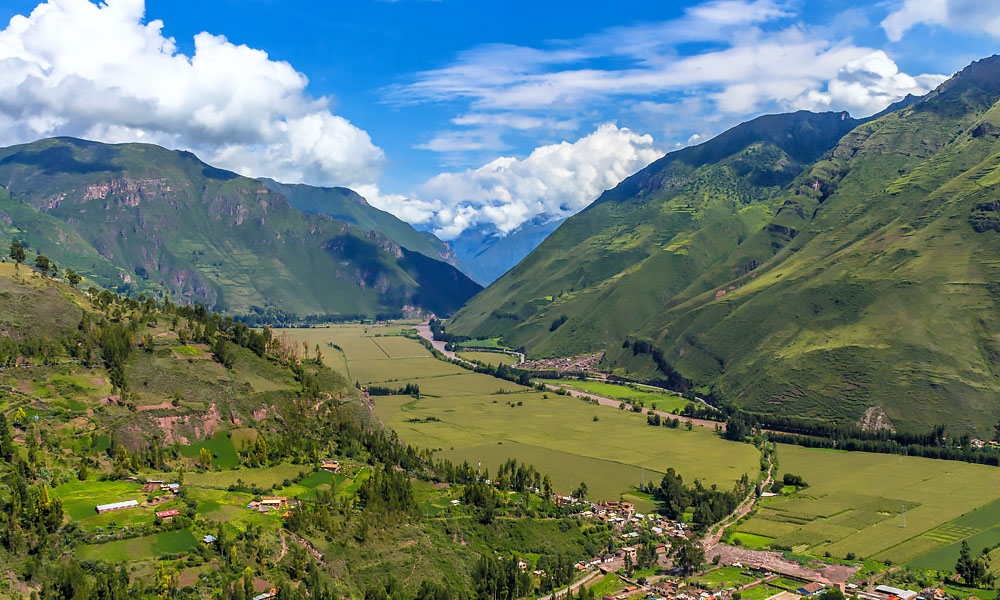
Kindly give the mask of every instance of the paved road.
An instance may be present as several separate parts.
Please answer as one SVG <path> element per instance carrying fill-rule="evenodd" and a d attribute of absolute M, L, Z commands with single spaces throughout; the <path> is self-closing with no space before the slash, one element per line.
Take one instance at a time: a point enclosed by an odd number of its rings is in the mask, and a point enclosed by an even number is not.
<path fill-rule="evenodd" d="M 433 347 L 450 359 L 462 361 L 467 364 L 473 364 L 458 356 L 453 352 L 445 350 L 446 342 L 434 340 L 433 335 L 430 329 L 429 323 L 423 323 L 416 326 L 416 329 L 419 335 L 432 343 Z M 518 359 L 518 364 L 525 362 L 525 354 L 513 351 L 504 351 L 500 353 L 516 356 Z"/>

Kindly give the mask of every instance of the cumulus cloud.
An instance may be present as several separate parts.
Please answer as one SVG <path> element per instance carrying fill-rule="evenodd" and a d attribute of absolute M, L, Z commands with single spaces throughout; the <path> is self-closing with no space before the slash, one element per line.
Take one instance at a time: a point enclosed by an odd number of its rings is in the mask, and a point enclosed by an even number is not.
<path fill-rule="evenodd" d="M 203 32 L 195 36 L 192 57 L 179 53 L 174 38 L 163 37 L 161 20 L 146 22 L 144 0 L 110 0 L 98 5 L 86 0 L 51 0 L 36 7 L 29 16 L 16 15 L 0 34 L 0 138 L 12 143 L 56 135 L 70 135 L 112 142 L 142 141 L 193 150 L 210 163 L 249 175 L 265 175 L 288 181 L 357 186 L 374 184 L 385 157 L 366 132 L 329 110 L 330 98 L 311 98 L 306 92 L 307 78 L 287 63 L 270 59 L 264 51 L 231 43 L 224 37 Z"/>
<path fill-rule="evenodd" d="M 899 72 L 897 65 L 882 51 L 876 51 L 858 59 L 847 62 L 840 70 L 835 78 L 828 82 L 825 91 L 812 90 L 794 102 L 795 107 L 813 110 L 845 109 L 857 116 L 868 116 L 881 110 L 891 103 L 908 94 L 921 95 L 943 82 L 947 78 L 942 75 L 923 75 L 915 77 Z"/>
<path fill-rule="evenodd" d="M 427 224 L 443 239 L 452 239 L 468 228 L 483 223 L 493 224 L 502 235 L 511 232 L 525 222 L 541 214 L 559 217 L 571 215 L 585 207 L 601 193 L 662 155 L 651 137 L 609 123 L 601 125 L 590 134 L 574 142 L 566 142 L 538 147 L 525 158 L 501 157 L 475 169 L 440 174 L 427 181 L 410 197 L 397 196 L 369 198 L 370 202 L 415 223 Z"/>
<path fill-rule="evenodd" d="M 1000 38 L 1000 15 L 997 11 L 996 3 L 991 0 L 905 0 L 880 23 L 890 41 L 900 41 L 908 30 L 918 25 L 942 26 L 950 30 L 985 33 L 995 38 Z"/>

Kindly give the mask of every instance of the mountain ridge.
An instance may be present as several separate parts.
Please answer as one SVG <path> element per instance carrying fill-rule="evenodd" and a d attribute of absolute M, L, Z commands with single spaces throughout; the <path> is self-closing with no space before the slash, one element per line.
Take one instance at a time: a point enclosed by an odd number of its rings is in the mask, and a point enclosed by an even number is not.
<path fill-rule="evenodd" d="M 192 154 L 145 144 L 110 145 L 72 138 L 54 138 L 0 150 L 0 181 L 9 193 L 0 198 L 0 237 L 24 239 L 33 248 L 107 286 L 134 293 L 164 294 L 237 312 L 276 313 L 299 315 L 368 315 L 426 311 L 447 315 L 480 287 L 467 278 L 437 270 L 448 293 L 426 290 L 420 295 L 421 285 L 436 285 L 431 277 L 419 271 L 432 263 L 404 259 L 406 250 L 386 235 L 373 230 L 362 230 L 324 215 L 304 215 L 263 183 L 205 164 Z M 363 269 L 355 263 L 360 256 L 366 258 Z M 434 299 L 430 305 L 418 299 Z"/>
<path fill-rule="evenodd" d="M 479 337 L 498 336 L 538 357 L 606 350 L 603 368 L 614 373 L 696 387 L 699 393 L 754 411 L 854 423 L 869 408 L 882 407 L 897 426 L 917 429 L 939 423 L 987 436 L 1000 414 L 995 398 L 1000 388 L 1000 322 L 994 316 L 1000 297 L 993 289 L 1000 278 L 997 236 L 996 185 L 1000 184 L 1000 57 L 978 60 L 919 101 L 903 100 L 895 110 L 869 120 L 854 122 L 811 162 L 789 170 L 796 156 L 808 160 L 809 153 L 778 145 L 776 136 L 759 136 L 737 152 L 693 168 L 681 150 L 661 159 L 570 219 L 513 270 L 470 301 L 448 324 L 449 333 Z M 550 332 L 551 322 L 564 315 L 565 323 Z"/>

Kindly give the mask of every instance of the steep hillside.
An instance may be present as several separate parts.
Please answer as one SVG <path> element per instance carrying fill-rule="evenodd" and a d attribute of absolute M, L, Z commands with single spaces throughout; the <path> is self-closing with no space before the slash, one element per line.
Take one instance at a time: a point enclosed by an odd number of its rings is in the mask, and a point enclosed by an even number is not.
<path fill-rule="evenodd" d="M 752 234 L 762 228 L 781 206 L 781 192 L 807 165 L 858 123 L 841 113 L 800 113 L 762 117 L 740 126 L 704 144 L 668 154 L 604 194 L 588 208 L 566 221 L 523 261 L 458 312 L 450 327 L 453 332 L 478 336 L 503 335 L 509 344 L 528 347 L 532 355 L 558 355 L 605 348 L 612 339 L 619 343 L 686 288 L 696 282 L 709 266 L 729 256 Z M 550 334 L 551 323 L 565 313 L 569 321 Z M 697 285 L 706 289 L 714 284 L 706 282 Z"/>
<path fill-rule="evenodd" d="M 273 192 L 283 195 L 294 208 L 306 214 L 322 214 L 346 223 L 362 230 L 373 230 L 384 234 L 401 246 L 410 250 L 418 252 L 436 260 L 444 261 L 453 266 L 458 266 L 458 261 L 455 254 L 448 245 L 429 232 L 417 231 L 409 224 L 389 213 L 371 206 L 362 196 L 350 189 L 341 187 L 316 187 L 303 184 L 283 184 L 267 178 L 261 180 Z"/>
<path fill-rule="evenodd" d="M 0 184 L 7 190 L 0 194 L 0 242 L 21 239 L 33 252 L 44 253 L 63 267 L 71 266 L 87 278 L 122 291 L 161 293 L 242 314 L 251 310 L 271 313 L 369 315 L 421 309 L 447 315 L 480 288 L 447 264 L 409 258 L 411 253 L 382 232 L 363 231 L 323 215 L 304 215 L 263 183 L 206 165 L 193 155 L 144 144 L 108 145 L 61 137 L 0 150 Z"/>
<path fill-rule="evenodd" d="M 508 343 L 527 346 L 531 354 L 548 355 L 606 348 L 605 367 L 617 372 L 694 385 L 718 399 L 763 412 L 855 422 L 869 407 L 882 406 L 896 427 L 913 428 L 944 422 L 958 430 L 990 435 L 999 415 L 1000 339 L 1000 217 L 1000 57 L 976 62 L 922 100 L 854 128 L 825 155 L 819 140 L 799 150 L 766 133 L 760 118 L 697 148 L 674 153 L 637 174 L 564 225 L 508 275 L 475 298 L 456 317 L 448 330 L 473 335 L 503 335 Z M 773 123 L 810 123 L 823 115 L 765 117 Z M 549 326 L 563 313 L 569 319 L 552 333 Z M 830 147 L 843 133 L 828 127 Z M 755 136 L 739 131 L 757 123 Z"/>

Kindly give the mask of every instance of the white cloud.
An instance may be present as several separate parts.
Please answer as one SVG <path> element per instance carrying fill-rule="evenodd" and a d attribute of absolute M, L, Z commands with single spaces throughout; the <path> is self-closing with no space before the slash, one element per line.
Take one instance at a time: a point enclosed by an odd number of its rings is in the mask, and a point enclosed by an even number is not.
<path fill-rule="evenodd" d="M 826 92 L 811 90 L 794 102 L 795 107 L 813 110 L 848 110 L 856 116 L 868 116 L 881 110 L 891 103 L 908 94 L 921 95 L 943 82 L 947 78 L 942 75 L 924 75 L 913 77 L 899 71 L 897 65 L 882 51 L 875 51 L 861 58 L 847 62 L 839 71 L 836 78 L 828 82 Z"/>
<path fill-rule="evenodd" d="M 539 147 L 525 158 L 501 157 L 478 168 L 438 175 L 425 182 L 409 199 L 401 196 L 369 198 L 370 202 L 412 222 L 429 224 L 442 239 L 452 239 L 469 227 L 483 223 L 491 223 L 502 233 L 508 233 L 539 214 L 566 216 L 576 213 L 594 200 L 603 190 L 608 189 L 662 155 L 651 137 L 611 124 L 604 124 L 588 135 L 572 143 L 567 142 Z"/>
<path fill-rule="evenodd" d="M 942 26 L 949 30 L 981 33 L 985 33 L 995 38 L 1000 38 L 1000 15 L 994 0 L 904 0 L 880 23 L 890 41 L 899 41 L 908 30 L 918 25 Z"/>
<path fill-rule="evenodd" d="M 384 159 L 383 151 L 373 144 L 367 133 L 329 111 L 329 98 L 311 98 L 305 91 L 308 79 L 286 62 L 271 60 L 264 51 L 230 43 L 223 37 L 200 32 L 194 39 L 194 54 L 190 58 L 178 52 L 174 40 L 163 36 L 161 20 L 144 23 L 144 0 L 110 0 L 98 6 L 87 0 L 52 0 L 36 7 L 29 16 L 15 16 L 0 34 L 0 118 L 0 137 L 10 143 L 57 135 L 72 135 L 113 142 L 142 141 L 193 150 L 209 163 L 250 175 L 265 175 L 288 181 L 358 186 L 375 182 Z"/>
<path fill-rule="evenodd" d="M 857 116 L 874 113 L 909 93 L 924 94 L 942 79 L 937 75 L 910 75 L 902 72 L 886 54 L 836 35 L 836 28 L 799 23 L 795 3 L 766 0 L 714 0 L 688 8 L 680 18 L 662 22 L 616 27 L 573 40 L 553 41 L 537 48 L 490 44 L 459 54 L 451 65 L 415 74 L 412 83 L 389 90 L 389 100 L 401 103 L 431 102 L 458 105 L 474 115 L 504 115 L 493 122 L 494 140 L 501 141 L 525 123 L 545 119 L 576 123 L 616 119 L 635 125 L 634 116 L 645 113 L 640 129 L 665 132 L 662 142 L 684 142 L 692 133 L 707 134 L 767 112 L 780 112 L 805 107 L 827 110 L 852 110 Z M 658 126 L 651 121 L 657 113 L 675 122 Z M 440 139 L 453 139 L 454 130 L 438 132 Z M 859 16 L 849 10 L 844 20 L 855 23 Z M 700 44 L 704 47 L 692 55 L 687 44 Z M 452 124 L 469 125 L 459 116 Z"/>

